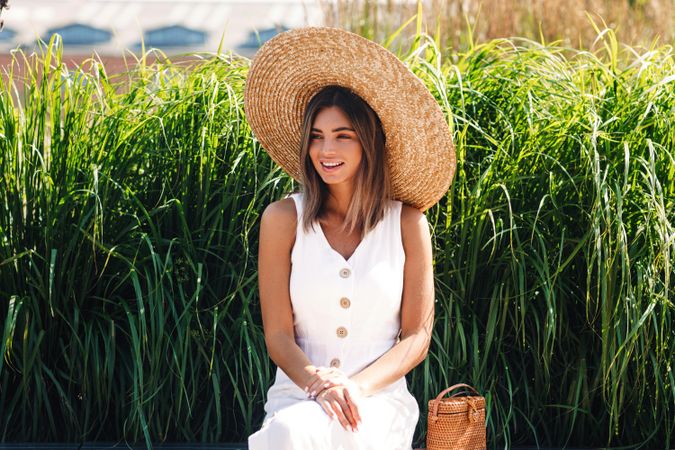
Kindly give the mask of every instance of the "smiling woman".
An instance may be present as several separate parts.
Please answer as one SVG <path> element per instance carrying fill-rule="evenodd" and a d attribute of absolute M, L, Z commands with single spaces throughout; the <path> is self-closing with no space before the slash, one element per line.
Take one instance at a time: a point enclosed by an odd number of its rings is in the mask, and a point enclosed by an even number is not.
<path fill-rule="evenodd" d="M 315 170 L 319 173 L 325 183 L 336 184 L 350 180 L 356 173 L 361 161 L 363 151 L 358 137 L 352 128 L 348 116 L 337 106 L 329 106 L 317 113 L 310 137 L 309 154 Z M 338 126 L 324 136 L 321 130 L 324 125 L 327 131 L 331 128 L 331 124 Z M 340 178 L 330 177 L 326 179 L 325 174 L 334 174 L 339 173 Z"/>
<path fill-rule="evenodd" d="M 330 157 L 337 152 L 337 156 L 345 157 L 340 152 L 348 154 L 358 154 L 358 160 L 352 165 L 357 166 L 361 159 L 362 150 L 360 142 L 347 116 L 342 109 L 336 106 L 329 106 L 317 114 L 314 126 L 311 129 L 312 133 L 310 136 L 311 148 L 310 156 L 314 165 L 315 169 L 321 173 L 332 173 L 345 164 L 345 160 L 334 160 Z M 332 132 L 335 136 L 334 141 L 327 130 L 328 135 L 324 137 L 321 127 L 325 123 L 328 131 L 330 128 L 329 124 L 337 125 L 337 128 L 333 128 Z M 321 155 L 326 156 L 321 159 Z"/>
<path fill-rule="evenodd" d="M 454 153 L 448 127 L 437 103 L 419 80 L 389 51 L 355 34 L 338 29 L 310 28 L 285 32 L 266 43 L 255 57 L 246 82 L 245 107 L 253 131 L 272 157 L 301 182 L 302 190 L 266 206 L 260 224 L 258 279 L 264 332 L 269 357 L 277 364 L 276 378 L 267 395 L 263 425 L 248 440 L 250 450 L 410 449 L 419 414 L 418 402 L 409 392 L 405 376 L 426 357 L 432 332 L 434 292 L 430 231 L 423 210 L 435 203 L 448 188 L 454 169 Z M 361 52 L 364 66 L 341 74 L 335 67 L 347 68 Z M 410 167 L 408 155 L 430 149 Z M 301 123 L 293 123 L 299 117 L 288 111 L 303 110 Z M 296 144 L 289 146 L 283 143 L 290 135 Z M 373 66 L 382 68 L 373 77 Z M 443 173 L 436 177 L 431 176 L 436 169 Z M 297 110 L 291 105 L 302 102 Z M 399 99 L 411 99 L 408 105 Z"/>
<path fill-rule="evenodd" d="M 320 91 L 310 102 L 306 111 L 304 129 L 308 137 L 301 146 L 302 171 L 306 176 L 305 190 L 268 206 L 263 214 L 260 233 L 259 268 L 261 302 L 268 352 L 278 366 L 275 383 L 269 390 L 265 407 L 267 416 L 262 428 L 249 438 L 249 449 L 376 449 L 382 445 L 389 449 L 409 449 L 419 412 L 417 402 L 408 391 L 404 375 L 408 366 L 417 364 L 426 352 L 428 332 L 433 314 L 429 308 L 431 300 L 428 230 L 420 212 L 387 197 L 389 183 L 383 158 L 384 140 L 371 137 L 384 135 L 376 115 L 364 101 L 343 87 L 328 86 Z M 405 329 L 407 341 L 398 346 L 400 355 L 392 351 L 401 341 L 401 303 L 406 257 L 410 260 L 407 273 L 425 274 L 421 287 L 426 294 L 402 319 L 419 325 L 417 331 Z M 308 212 L 310 184 L 317 194 L 317 210 L 312 220 Z M 383 213 L 366 231 L 364 221 L 373 211 Z M 411 226 L 413 218 L 418 218 L 418 237 Z M 386 187 L 379 190 L 371 188 L 378 185 Z M 273 284 L 276 295 L 268 291 Z"/>
<path fill-rule="evenodd" d="M 323 214 L 323 222 L 326 227 L 331 227 L 331 223 L 341 222 L 339 233 L 351 234 L 360 229 L 359 240 L 384 216 L 384 200 L 391 196 L 391 186 L 384 158 L 385 137 L 378 116 L 364 100 L 350 90 L 337 86 L 327 86 L 313 97 L 306 108 L 302 134 L 305 138 L 301 144 L 300 155 L 305 190 L 308 198 L 303 225 L 305 231 Z M 326 212 L 335 209 L 335 202 L 328 193 L 333 192 L 335 197 L 344 197 L 353 183 L 354 197 L 346 210 L 340 212 L 344 220 L 339 217 L 326 217 Z M 327 207 L 321 212 L 321 206 L 325 202 Z"/>

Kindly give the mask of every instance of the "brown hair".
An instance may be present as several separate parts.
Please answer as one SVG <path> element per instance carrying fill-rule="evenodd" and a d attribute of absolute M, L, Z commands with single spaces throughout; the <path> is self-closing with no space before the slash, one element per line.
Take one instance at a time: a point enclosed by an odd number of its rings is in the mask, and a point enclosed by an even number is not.
<path fill-rule="evenodd" d="M 300 160 L 304 191 L 303 200 L 303 228 L 306 232 L 318 219 L 328 195 L 328 187 L 314 168 L 309 153 L 309 146 L 312 126 L 318 112 L 326 107 L 337 106 L 347 115 L 362 146 L 363 153 L 359 168 L 355 176 L 355 189 L 341 231 L 350 233 L 357 229 L 361 229 L 361 238 L 377 224 L 383 217 L 391 195 L 390 177 L 386 161 L 385 144 L 385 137 L 379 117 L 363 99 L 351 90 L 341 86 L 331 85 L 322 89 L 310 100 L 305 111 L 302 128 L 302 136 L 300 152 Z"/>

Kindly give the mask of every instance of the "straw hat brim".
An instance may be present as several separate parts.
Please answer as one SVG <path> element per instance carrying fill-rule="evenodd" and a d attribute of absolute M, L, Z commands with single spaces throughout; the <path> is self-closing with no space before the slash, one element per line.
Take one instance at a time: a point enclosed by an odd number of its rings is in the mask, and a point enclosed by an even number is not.
<path fill-rule="evenodd" d="M 441 108 L 424 84 L 410 69 L 391 52 L 380 45 L 349 31 L 330 27 L 304 27 L 283 32 L 264 43 L 254 56 L 245 84 L 244 101 L 245 113 L 254 135 L 273 160 L 298 182 L 302 182 L 299 156 L 301 141 L 301 128 L 305 110 L 312 97 L 325 86 L 338 85 L 349 88 L 365 100 L 380 118 L 385 136 L 386 159 L 390 174 L 394 198 L 424 211 L 435 204 L 447 191 L 453 179 L 456 164 L 454 147 L 449 127 Z"/>

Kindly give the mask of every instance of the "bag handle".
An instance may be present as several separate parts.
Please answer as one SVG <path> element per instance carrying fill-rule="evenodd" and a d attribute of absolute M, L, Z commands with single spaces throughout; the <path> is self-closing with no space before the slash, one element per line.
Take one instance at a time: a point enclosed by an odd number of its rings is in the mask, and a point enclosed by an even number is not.
<path fill-rule="evenodd" d="M 437 418 L 438 409 L 441 398 L 446 394 L 451 391 L 459 387 L 464 387 L 468 388 L 472 391 L 478 396 L 480 396 L 476 389 L 469 385 L 462 383 L 458 383 L 444 390 L 440 393 L 438 395 L 433 403 L 432 410 L 432 414 L 433 418 Z M 457 396 L 457 393 L 456 393 L 452 395 L 449 398 Z"/>

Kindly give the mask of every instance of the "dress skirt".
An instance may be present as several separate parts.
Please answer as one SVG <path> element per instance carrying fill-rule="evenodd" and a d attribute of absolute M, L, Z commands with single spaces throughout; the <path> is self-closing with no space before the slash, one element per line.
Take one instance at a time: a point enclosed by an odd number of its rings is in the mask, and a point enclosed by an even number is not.
<path fill-rule="evenodd" d="M 260 430 L 249 436 L 248 443 L 250 450 L 411 450 L 414 428 L 419 416 L 419 410 L 416 400 L 407 390 L 404 378 L 390 387 L 372 396 L 360 398 L 359 412 L 363 421 L 356 432 L 345 430 L 337 419 L 331 419 L 317 402 L 307 398 L 305 392 L 294 386 L 288 386 L 275 392 L 271 389 L 264 409 L 269 410 Z"/>

